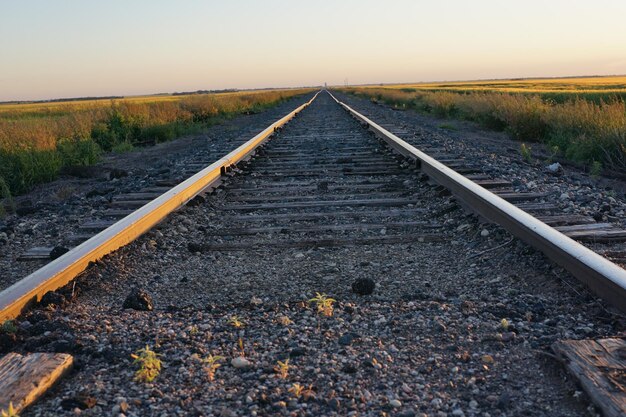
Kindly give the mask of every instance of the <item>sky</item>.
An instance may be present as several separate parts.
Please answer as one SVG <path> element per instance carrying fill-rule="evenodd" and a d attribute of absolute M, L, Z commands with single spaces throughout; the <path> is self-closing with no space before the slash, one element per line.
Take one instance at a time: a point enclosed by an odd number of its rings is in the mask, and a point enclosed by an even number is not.
<path fill-rule="evenodd" d="M 292 0 L 0 0 L 0 101 L 89 96 L 132 95 L 205 89 L 286 87 L 319 85 L 407 82 L 551 76 L 626 74 L 626 0 L 437 0 L 318 0 L 314 1 Z"/>

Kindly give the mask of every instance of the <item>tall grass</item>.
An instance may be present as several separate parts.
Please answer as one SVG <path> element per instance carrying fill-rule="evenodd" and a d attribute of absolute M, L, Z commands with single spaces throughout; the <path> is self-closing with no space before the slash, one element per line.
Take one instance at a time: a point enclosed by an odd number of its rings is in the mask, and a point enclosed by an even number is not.
<path fill-rule="evenodd" d="M 166 141 L 198 129 L 220 118 L 242 113 L 258 111 L 293 96 L 303 94 L 311 90 L 275 90 L 259 92 L 240 92 L 220 94 L 200 94 L 174 97 L 170 96 L 136 99 L 59 103 L 12 105 L 0 106 L 0 181 L 12 195 L 26 192 L 36 184 L 53 180 L 63 167 L 94 164 L 102 152 L 132 148 L 132 146 L 151 144 Z"/>
<path fill-rule="evenodd" d="M 443 117 L 455 117 L 476 121 L 491 129 L 505 130 L 518 140 L 543 142 L 560 152 L 565 158 L 585 164 L 588 168 L 597 167 L 599 163 L 608 168 L 626 173 L 626 106 L 623 100 L 615 98 L 604 100 L 588 100 L 575 96 L 561 103 L 552 101 L 537 94 L 514 94 L 494 92 L 473 92 L 429 91 L 406 88 L 398 89 L 376 88 L 348 88 L 343 91 L 402 108 L 412 108 L 436 114 Z"/>

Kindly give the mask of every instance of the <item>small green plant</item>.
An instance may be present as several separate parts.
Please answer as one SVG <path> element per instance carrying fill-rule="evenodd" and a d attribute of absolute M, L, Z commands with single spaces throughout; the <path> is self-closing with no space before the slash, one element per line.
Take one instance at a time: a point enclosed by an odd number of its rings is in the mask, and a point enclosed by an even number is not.
<path fill-rule="evenodd" d="M 591 176 L 595 178 L 599 176 L 601 174 L 602 170 L 602 164 L 598 161 L 596 161 L 594 160 L 591 165 L 590 168 L 590 172 Z"/>
<path fill-rule="evenodd" d="M 113 152 L 117 154 L 128 153 L 126 152 L 131 152 L 134 148 L 133 144 L 129 141 L 124 141 L 114 145 L 111 150 Z"/>
<path fill-rule="evenodd" d="M 283 362 L 284 361 L 277 361 L 277 363 L 274 367 L 274 371 L 276 372 L 278 377 L 282 379 L 286 379 L 288 376 L 289 371 L 290 367 L 289 363 L 289 359 L 287 359 Z"/>
<path fill-rule="evenodd" d="M 527 144 L 523 143 L 520 146 L 520 152 L 522 156 L 522 157 L 526 162 L 530 163 L 532 162 L 531 147 L 526 145 Z"/>
<path fill-rule="evenodd" d="M 509 321 L 505 318 L 503 318 L 500 323 L 501 328 L 505 330 L 508 330 L 510 324 Z"/>
<path fill-rule="evenodd" d="M 317 292 L 315 297 L 309 300 L 309 303 L 315 303 L 318 313 L 322 314 L 325 316 L 330 317 L 333 315 L 334 309 L 333 304 L 337 301 L 334 299 L 329 297 L 325 294 L 321 294 Z"/>
<path fill-rule="evenodd" d="M 214 380 L 217 369 L 221 366 L 218 361 L 225 359 L 221 356 L 213 355 L 209 355 L 201 361 L 204 363 L 204 368 L 208 378 L 211 382 Z"/>
<path fill-rule="evenodd" d="M 159 374 L 161 369 L 162 363 L 158 356 L 160 356 L 149 348 L 146 344 L 146 348 L 140 349 L 131 356 L 139 367 L 135 374 L 135 381 L 151 383 Z"/>
<path fill-rule="evenodd" d="M 5 217 L 7 209 L 13 211 L 15 208 L 13 199 L 9 188 L 7 184 L 4 179 L 0 175 L 0 218 Z"/>
<path fill-rule="evenodd" d="M 13 334 L 17 332 L 17 326 L 16 326 L 14 321 L 12 320 L 7 320 L 1 325 L 0 330 L 4 333 L 9 334 Z"/>
<path fill-rule="evenodd" d="M 236 328 L 241 328 L 245 325 L 241 319 L 241 318 L 236 315 L 229 317 L 228 323 L 232 326 Z"/>
<path fill-rule="evenodd" d="M 444 123 L 437 126 L 441 129 L 453 131 L 457 131 L 458 129 L 454 126 L 450 124 Z"/>
<path fill-rule="evenodd" d="M 288 390 L 288 392 L 292 393 L 295 398 L 299 398 L 301 396 L 304 389 L 304 388 L 305 387 L 298 383 L 294 383 Z"/>
<path fill-rule="evenodd" d="M 560 151 L 560 150 L 559 146 L 555 145 L 550 147 L 550 155 L 548 159 L 548 162 L 552 162 L 558 155 Z"/>
<path fill-rule="evenodd" d="M 245 354 L 244 343 L 241 337 L 238 340 L 238 344 L 241 354 L 242 357 L 245 357 Z"/>
<path fill-rule="evenodd" d="M 2 416 L 0 417 L 19 417 L 19 416 L 13 406 L 13 404 L 11 401 L 7 410 L 2 410 L 0 415 Z"/>
<path fill-rule="evenodd" d="M 312 384 L 308 387 L 304 387 L 304 386 L 298 383 L 294 383 L 288 390 L 293 396 L 293 397 L 297 399 L 301 397 L 305 400 L 307 400 L 310 398 L 314 398 L 316 395 L 314 390 Z"/>

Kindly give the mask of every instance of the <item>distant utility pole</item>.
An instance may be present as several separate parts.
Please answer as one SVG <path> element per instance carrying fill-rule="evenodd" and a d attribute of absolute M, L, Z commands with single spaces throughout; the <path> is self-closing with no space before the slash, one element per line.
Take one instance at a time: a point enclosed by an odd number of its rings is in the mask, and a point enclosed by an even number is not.
<path fill-rule="evenodd" d="M 326 90 L 327 86 L 327 82 L 324 83 L 324 87 Z"/>
<path fill-rule="evenodd" d="M 348 78 L 345 78 L 344 83 L 345 87 L 348 87 L 349 83 L 348 82 Z"/>

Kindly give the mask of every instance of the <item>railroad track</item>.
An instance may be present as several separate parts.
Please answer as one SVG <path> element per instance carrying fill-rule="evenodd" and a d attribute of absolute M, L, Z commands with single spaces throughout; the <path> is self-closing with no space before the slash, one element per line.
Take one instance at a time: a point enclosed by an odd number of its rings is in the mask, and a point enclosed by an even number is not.
<path fill-rule="evenodd" d="M 171 222 L 178 232 L 150 232 L 100 265 L 87 271 L 81 282 L 88 282 L 95 274 L 103 304 L 111 306 L 124 293 L 125 270 L 158 272 L 158 279 L 138 281 L 160 302 L 169 297 L 176 301 L 171 309 L 185 317 L 197 316 L 207 302 L 224 304 L 210 309 L 220 312 L 254 309 L 258 305 L 274 296 L 279 303 L 262 314 L 270 316 L 280 310 L 280 302 L 288 302 L 285 314 L 297 315 L 293 302 L 318 290 L 348 298 L 350 283 L 337 278 L 346 274 L 359 276 L 374 265 L 392 276 L 397 265 L 404 275 L 389 282 L 380 276 L 377 291 L 394 295 L 379 301 L 434 299 L 444 303 L 446 295 L 415 295 L 413 286 L 422 281 L 420 266 L 412 259 L 431 260 L 429 283 L 446 272 L 445 260 L 461 249 L 458 236 L 468 229 L 465 215 L 454 209 L 452 200 L 442 189 L 447 189 L 463 204 L 541 250 L 601 296 L 622 310 L 626 307 L 624 293 L 626 282 L 625 271 L 506 201 L 543 213 L 542 220 L 551 225 L 566 221 L 549 215 L 531 200 L 542 197 L 511 192 L 506 181 L 489 177 L 438 149 L 427 150 L 429 156 L 407 144 L 393 134 L 339 101 L 324 91 L 311 100 L 313 108 L 304 110 L 304 105 L 223 158 L 146 204 L 161 189 L 120 200 L 134 202 L 140 209 L 123 213 L 127 216 L 17 284 L 0 293 L 1 319 L 15 318 L 36 300 L 70 282 L 93 262 L 136 239 L 199 194 L 217 190 L 174 217 Z M 190 288 L 171 288 L 182 272 L 176 260 L 158 259 L 151 251 L 173 252 L 191 265 L 184 282 L 194 282 Z M 385 394 L 384 409 L 400 408 L 397 398 L 413 390 L 409 387 L 401 394 Z M 440 317 L 428 322 L 429 330 L 447 328 Z M 459 312 L 474 308 L 468 297 L 458 300 Z M 506 240 L 476 252 L 478 256 L 509 244 Z M 318 411 L 341 410 L 330 398 Z M 68 322 L 85 313 L 78 307 L 68 313 Z M 257 259 L 244 270 L 236 269 L 247 257 Z M 345 310 L 351 316 L 355 308 L 368 309 L 346 301 Z M 459 291 L 472 283 L 455 283 L 450 295 Z M 284 272 L 271 264 L 281 260 L 289 265 Z M 132 329 L 132 317 L 124 316 L 119 320 Z M 312 274 L 317 261 L 326 263 L 326 267 Z M 468 231 L 463 239 L 476 240 L 476 233 Z M 381 343 L 395 332 L 382 331 Z M 121 342 L 116 338 L 127 350 L 138 342 Z M 115 313 L 106 313 L 107 321 L 115 322 Z M 227 326 L 216 327 L 215 332 L 227 333 Z M 398 344 L 412 343 L 404 334 Z M 324 346 L 323 331 L 315 341 Z M 296 120 L 280 130 L 298 112 Z M 149 326 L 141 329 L 153 337 Z M 436 157 L 451 166 L 445 166 L 431 157 Z M 266 274 L 274 275 L 269 286 Z M 407 304 L 405 314 L 416 304 Z M 276 139 L 265 142 L 276 131 Z M 380 369 L 369 358 L 372 369 Z M 374 136 L 362 129 L 364 123 Z M 276 403 L 261 404 L 272 409 Z M 74 390 L 72 382 L 64 392 Z M 84 331 L 78 323 L 76 333 Z M 416 317 L 406 317 L 410 324 Z M 124 210 L 137 208 L 129 204 Z"/>

